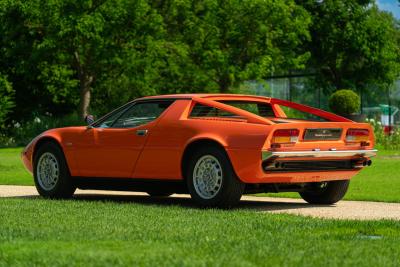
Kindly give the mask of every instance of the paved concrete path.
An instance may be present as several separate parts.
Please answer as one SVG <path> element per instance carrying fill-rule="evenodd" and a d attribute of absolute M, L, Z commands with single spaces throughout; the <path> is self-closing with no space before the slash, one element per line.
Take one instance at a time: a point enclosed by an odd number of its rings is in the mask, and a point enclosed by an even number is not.
<path fill-rule="evenodd" d="M 279 213 L 285 213 L 323 218 L 342 219 L 369 220 L 387 219 L 400 220 L 400 203 L 389 203 L 361 201 L 341 201 L 334 205 L 310 205 L 300 199 L 279 198 L 243 196 L 238 208 L 254 210 L 258 212 Z M 188 199 L 190 195 L 175 194 L 167 198 L 150 198 L 146 193 L 127 192 L 84 190 L 77 190 L 74 196 L 75 199 L 96 200 L 124 201 L 149 204 L 193 206 L 193 203 Z M 0 197 L 8 197 L 37 198 L 38 194 L 34 186 L 10 186 L 0 185 Z"/>

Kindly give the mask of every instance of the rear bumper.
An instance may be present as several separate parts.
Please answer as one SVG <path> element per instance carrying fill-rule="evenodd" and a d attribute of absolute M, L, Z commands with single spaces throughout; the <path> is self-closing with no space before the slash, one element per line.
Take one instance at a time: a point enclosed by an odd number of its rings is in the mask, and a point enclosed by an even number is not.
<path fill-rule="evenodd" d="M 372 149 L 368 150 L 325 151 L 286 151 L 282 152 L 274 151 L 262 151 L 255 149 L 226 149 L 235 172 L 240 180 L 245 183 L 300 183 L 317 182 L 339 180 L 349 180 L 368 164 L 372 156 L 376 155 L 376 150 Z"/>
<path fill-rule="evenodd" d="M 285 151 L 279 152 L 263 151 L 262 156 L 262 168 L 266 173 L 275 172 L 304 172 L 327 171 L 349 171 L 363 168 L 372 164 L 371 157 L 375 156 L 377 151 L 373 149 L 368 150 L 344 150 L 338 151 L 334 150 L 324 151 Z"/>
<path fill-rule="evenodd" d="M 290 151 L 280 152 L 262 151 L 262 160 L 264 161 L 272 158 L 277 159 L 288 159 L 292 158 L 296 159 L 303 158 L 352 158 L 357 157 L 368 158 L 376 156 L 377 150 L 375 149 L 371 149 L 367 150 L 347 150 L 335 151 L 337 150 L 331 151 Z"/>

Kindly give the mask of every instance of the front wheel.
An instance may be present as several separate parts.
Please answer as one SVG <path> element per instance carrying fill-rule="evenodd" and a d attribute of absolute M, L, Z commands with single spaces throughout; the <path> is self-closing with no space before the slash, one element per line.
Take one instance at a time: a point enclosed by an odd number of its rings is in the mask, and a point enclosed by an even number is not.
<path fill-rule="evenodd" d="M 349 186 L 350 180 L 341 180 L 339 181 L 334 181 L 319 183 L 313 183 L 308 191 L 300 192 L 300 196 L 306 201 L 311 204 L 333 204 L 337 202 L 343 198 L 347 191 Z"/>
<path fill-rule="evenodd" d="M 194 152 L 189 161 L 186 176 L 187 185 L 192 198 L 199 206 L 206 207 L 212 207 L 229 208 L 238 203 L 243 193 L 245 185 L 238 179 L 224 150 L 220 148 L 212 146 L 206 146 Z"/>
<path fill-rule="evenodd" d="M 63 152 L 59 146 L 50 142 L 42 145 L 35 154 L 34 161 L 34 170 L 33 168 L 35 186 L 40 195 L 47 198 L 70 198 L 76 189 L 71 179 L 66 161 Z"/>

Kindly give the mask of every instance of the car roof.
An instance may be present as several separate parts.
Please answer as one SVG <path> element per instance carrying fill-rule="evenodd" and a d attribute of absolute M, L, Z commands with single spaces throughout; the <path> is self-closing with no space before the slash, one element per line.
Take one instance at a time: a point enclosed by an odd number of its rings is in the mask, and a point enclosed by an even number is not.
<path fill-rule="evenodd" d="M 250 95 L 238 94 L 211 94 L 199 93 L 195 93 L 193 94 L 175 94 L 163 95 L 149 96 L 136 99 L 136 100 L 140 100 L 173 99 L 183 99 L 204 98 L 212 99 L 225 100 L 258 100 L 268 101 L 272 98 L 269 97 L 261 96 Z"/>

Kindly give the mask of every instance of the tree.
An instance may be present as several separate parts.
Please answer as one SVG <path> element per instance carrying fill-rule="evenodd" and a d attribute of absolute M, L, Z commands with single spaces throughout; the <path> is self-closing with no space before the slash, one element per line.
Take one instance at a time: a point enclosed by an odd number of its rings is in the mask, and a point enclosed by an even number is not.
<path fill-rule="evenodd" d="M 120 78 L 125 74 L 126 65 L 129 65 L 129 70 L 141 71 L 143 66 L 143 59 L 146 55 L 146 51 L 152 42 L 156 42 L 159 34 L 162 30 L 159 16 L 147 5 L 146 1 L 138 0 L 126 0 L 120 1 L 114 0 L 80 1 L 71 0 L 67 1 L 46 1 L 44 5 L 41 1 L 36 1 L 36 7 L 39 11 L 35 30 L 44 32 L 42 41 L 37 44 L 37 49 L 42 51 L 43 59 L 41 67 L 44 78 L 55 77 L 54 72 L 64 80 L 64 75 L 70 84 L 67 89 L 75 86 L 71 77 L 75 78 L 78 82 L 80 95 L 79 114 L 84 118 L 88 113 L 92 91 L 96 83 L 106 83 L 110 80 L 114 83 L 118 83 Z M 58 79 L 53 82 L 51 80 L 46 86 L 51 90 L 61 90 L 57 85 Z"/>
<path fill-rule="evenodd" d="M 5 125 L 5 123 L 8 117 L 8 113 L 10 113 L 10 112 L 15 105 L 13 99 L 14 93 L 11 85 L 4 76 L 0 74 L 0 129 L 2 129 Z"/>
<path fill-rule="evenodd" d="M 333 89 L 350 88 L 362 90 L 369 84 L 376 84 L 382 87 L 392 83 L 398 77 L 400 69 L 399 30 L 396 25 L 396 21 L 389 13 L 378 10 L 374 1 L 362 0 L 351 0 L 347 1 L 335 0 L 327 0 L 316 3 L 312 0 L 296 1 L 306 8 L 313 17 L 313 23 L 311 27 L 311 40 L 306 47 L 311 53 L 310 68 L 314 69 L 317 74 L 316 83 L 327 90 Z"/>
<path fill-rule="evenodd" d="M 0 71 L 12 85 L 15 92 L 14 98 L 17 108 L 14 109 L 10 115 L 14 120 L 19 120 L 45 108 L 55 114 L 64 112 L 71 106 L 71 102 L 56 105 L 52 104 L 52 97 L 50 93 L 43 89 L 43 83 L 38 78 L 40 71 L 37 66 L 40 56 L 35 52 L 34 45 L 36 40 L 40 39 L 38 32 L 30 30 L 29 18 L 31 10 L 25 6 L 20 1 L 2 0 L 0 4 Z"/>
<path fill-rule="evenodd" d="M 79 103 L 79 113 L 82 118 L 88 115 L 92 91 L 98 89 L 105 90 L 104 85 L 117 85 L 122 83 L 126 86 L 139 85 L 130 89 L 136 93 L 129 92 L 130 95 L 146 93 L 139 86 L 142 80 L 146 80 L 147 58 L 151 52 L 147 49 L 155 47 L 163 30 L 160 16 L 154 12 L 145 0 L 86 0 L 82 1 L 70 0 L 63 1 L 51 0 L 47 1 L 33 0 L 18 2 L 4 1 L 2 16 L 2 21 L 6 23 L 3 30 L 9 41 L 13 42 L 15 46 L 4 44 L 4 54 L 9 55 L 8 59 L 12 61 L 19 57 L 19 62 L 27 62 L 26 67 L 20 65 L 16 66 L 24 79 L 33 80 L 38 87 L 37 91 L 46 91 L 51 97 L 52 103 L 48 106 L 64 102 L 71 102 L 75 105 Z M 17 34 L 22 32 L 29 37 L 14 43 L 11 38 Z M 14 15 L 18 15 L 18 21 L 13 20 Z M 20 49 L 27 49 L 25 54 Z M 23 90 L 20 86 L 17 90 Z"/>
<path fill-rule="evenodd" d="M 227 92 L 245 80 L 263 78 L 281 70 L 303 68 L 309 54 L 300 51 L 301 44 L 308 39 L 308 26 L 310 22 L 310 18 L 306 12 L 292 1 L 251 0 L 241 1 L 237 0 L 179 1 L 166 1 L 153 1 L 153 7 L 157 9 L 162 16 L 168 32 L 166 37 L 168 41 L 179 44 L 182 49 L 186 49 L 187 53 L 183 53 L 190 61 L 186 63 L 190 72 L 191 79 L 205 85 L 210 90 L 217 90 L 221 92 Z"/>
<path fill-rule="evenodd" d="M 295 5 L 294 1 L 250 0 L 210 0 L 204 1 L 192 0 L 170 1 L 126 0 L 70 0 L 26 1 L 0 0 L 0 71 L 6 75 L 15 89 L 15 98 L 18 109 L 14 109 L 14 118 L 24 118 L 28 113 L 49 111 L 58 115 L 72 112 L 78 105 L 80 117 L 86 117 L 91 103 L 95 104 L 91 107 L 101 113 L 134 97 L 151 94 L 190 92 L 229 91 L 245 80 L 265 77 L 288 68 L 302 68 L 309 55 L 300 49 L 303 42 L 308 39 L 308 28 L 310 18 L 304 9 Z"/>

